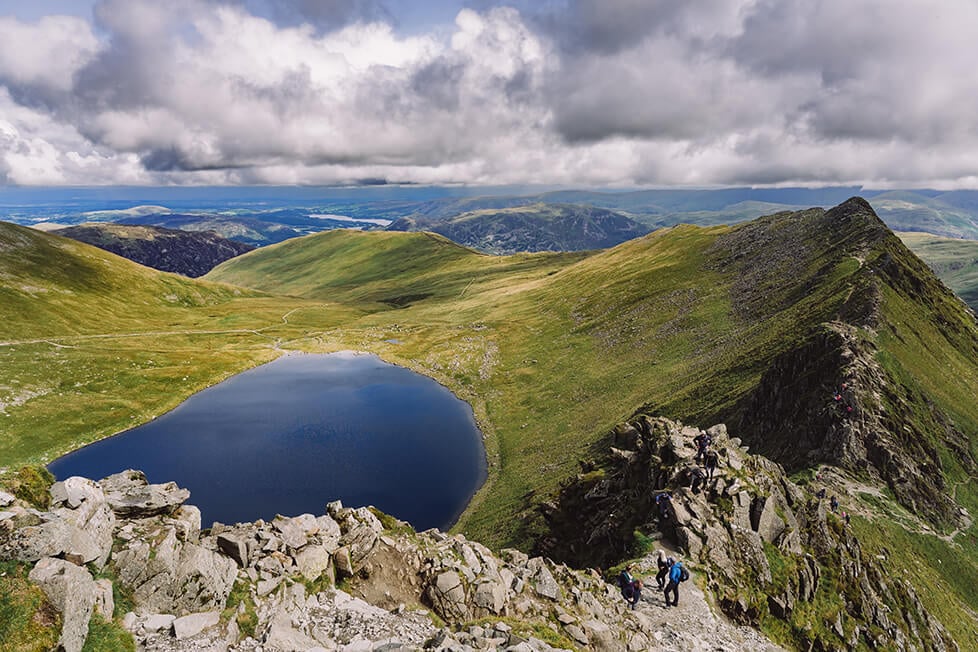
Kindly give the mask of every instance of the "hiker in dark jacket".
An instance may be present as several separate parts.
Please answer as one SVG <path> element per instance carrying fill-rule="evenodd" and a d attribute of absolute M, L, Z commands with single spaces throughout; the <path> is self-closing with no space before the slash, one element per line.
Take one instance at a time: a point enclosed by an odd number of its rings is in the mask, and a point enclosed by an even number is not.
<path fill-rule="evenodd" d="M 630 572 L 631 567 L 630 565 L 626 565 L 619 575 L 618 582 L 622 595 L 626 600 L 630 602 L 632 596 L 633 590 L 632 586 L 634 579 Z"/>
<path fill-rule="evenodd" d="M 660 523 L 664 523 L 670 520 L 670 514 L 671 498 L 670 494 L 664 492 L 656 495 L 655 502 L 658 507 L 660 519 Z"/>
<path fill-rule="evenodd" d="M 640 579 L 634 579 L 631 585 L 632 590 L 630 599 L 626 598 L 627 602 L 629 603 L 632 610 L 635 610 L 637 605 L 641 598 L 642 583 Z"/>
<path fill-rule="evenodd" d="M 665 558 L 663 551 L 660 550 L 657 559 L 658 572 L 656 576 L 657 587 L 661 592 L 664 588 L 666 583 L 666 579 L 671 568 L 675 561 L 672 557 Z"/>
<path fill-rule="evenodd" d="M 669 572 L 669 582 L 665 589 L 664 594 L 666 602 L 666 606 L 678 606 L 678 600 L 679 596 L 678 589 L 679 585 L 683 579 L 683 570 L 682 563 L 678 561 L 674 563 Z M 674 597 L 673 601 L 670 603 L 669 595 L 672 593 Z"/>
<path fill-rule="evenodd" d="M 704 432 L 695 437 L 693 441 L 697 448 L 697 452 L 694 459 L 698 464 L 702 459 L 712 442 L 712 437 L 708 434 Z"/>
<path fill-rule="evenodd" d="M 839 504 L 838 498 L 834 494 L 830 499 L 830 510 L 834 513 L 838 510 Z"/>
<path fill-rule="evenodd" d="M 701 467 L 694 467 L 689 471 L 690 477 L 690 487 L 693 493 L 695 494 L 699 493 L 701 484 L 704 484 L 706 477 L 706 473 Z"/>
<path fill-rule="evenodd" d="M 712 480 L 715 472 L 718 466 L 719 460 L 717 452 L 712 450 L 708 450 L 705 456 L 705 466 L 707 473 L 708 479 Z"/>

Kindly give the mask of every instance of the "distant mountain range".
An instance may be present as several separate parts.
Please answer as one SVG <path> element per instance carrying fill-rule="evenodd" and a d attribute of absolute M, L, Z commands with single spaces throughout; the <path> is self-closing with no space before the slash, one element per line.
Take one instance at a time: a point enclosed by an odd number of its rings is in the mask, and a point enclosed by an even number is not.
<path fill-rule="evenodd" d="M 88 224 L 53 231 L 58 235 L 87 243 L 157 270 L 172 272 L 191 277 L 200 277 L 222 262 L 253 249 L 251 245 L 227 239 L 212 232 L 188 231 L 151 226 L 135 226 L 112 223 Z"/>
<path fill-rule="evenodd" d="M 391 224 L 387 230 L 402 231 L 429 231 L 441 234 L 455 242 L 487 253 L 498 254 L 545 251 L 578 251 L 611 247 L 636 237 L 647 234 L 651 229 L 619 213 L 595 207 L 570 204 L 546 204 L 540 203 L 526 206 L 472 211 L 444 219 L 429 217 L 403 217 Z"/>

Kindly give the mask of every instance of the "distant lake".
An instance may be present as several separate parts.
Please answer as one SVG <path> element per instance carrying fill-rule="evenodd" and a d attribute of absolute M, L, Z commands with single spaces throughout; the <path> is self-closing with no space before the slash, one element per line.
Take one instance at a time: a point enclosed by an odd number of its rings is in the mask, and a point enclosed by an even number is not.
<path fill-rule="evenodd" d="M 189 503 L 201 508 L 205 528 L 215 521 L 229 524 L 303 513 L 323 514 L 327 502 L 339 499 L 347 506 L 372 505 L 413 525 L 416 529 L 447 528 L 456 520 L 486 477 L 485 450 L 470 406 L 430 378 L 384 362 L 374 356 L 344 353 L 325 355 L 290 355 L 235 376 L 191 397 L 174 410 L 149 423 L 85 447 L 54 461 L 48 468 L 60 479 L 76 475 L 97 479 L 130 468 L 142 470 L 153 484 L 172 480 L 191 491 Z"/>

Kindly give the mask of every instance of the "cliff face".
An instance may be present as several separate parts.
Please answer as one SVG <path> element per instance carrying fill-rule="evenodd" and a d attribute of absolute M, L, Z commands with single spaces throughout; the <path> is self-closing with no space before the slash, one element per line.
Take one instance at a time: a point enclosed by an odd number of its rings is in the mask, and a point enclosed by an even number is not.
<path fill-rule="evenodd" d="M 252 250 L 253 246 L 224 238 L 213 232 L 194 232 L 151 226 L 131 226 L 115 224 L 89 224 L 58 230 L 56 234 L 96 246 L 148 267 L 194 278 L 202 276 L 222 262 Z"/>
<path fill-rule="evenodd" d="M 606 463 L 588 468 L 564 487 L 556 501 L 544 508 L 551 532 L 538 543 L 538 552 L 577 565 L 606 565 L 635 554 L 638 539 L 652 535 L 679 546 L 707 576 L 706 582 L 724 612 L 735 620 L 779 631 L 801 649 L 840 650 L 861 647 L 889 649 L 958 649 L 956 644 L 942 625 L 927 613 L 911 585 L 895 578 L 882 561 L 865 552 L 843 517 L 816 495 L 818 484 L 802 488 L 787 478 L 779 465 L 752 454 L 721 425 L 708 429 L 720 458 L 720 471 L 698 492 L 691 491 L 689 471 L 694 467 L 694 438 L 704 432 L 661 418 L 643 416 L 616 427 Z M 664 517 L 655 499 L 664 491 L 672 495 Z"/>

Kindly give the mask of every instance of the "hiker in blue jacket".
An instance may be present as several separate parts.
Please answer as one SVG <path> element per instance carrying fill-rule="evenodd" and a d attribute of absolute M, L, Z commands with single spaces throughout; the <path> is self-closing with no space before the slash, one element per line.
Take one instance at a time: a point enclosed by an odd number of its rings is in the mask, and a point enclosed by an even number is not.
<path fill-rule="evenodd" d="M 683 566 L 681 562 L 676 561 L 672 566 L 669 572 L 669 582 L 665 589 L 664 593 L 666 602 L 666 606 L 678 606 L 678 588 L 680 583 L 689 577 L 688 571 Z M 674 598 L 670 604 L 670 592 L 673 594 Z"/>

